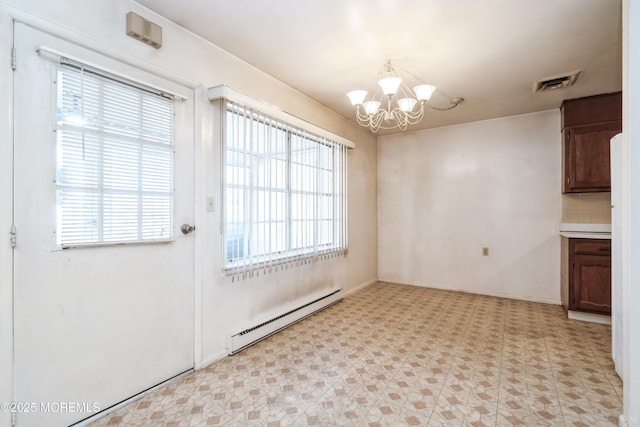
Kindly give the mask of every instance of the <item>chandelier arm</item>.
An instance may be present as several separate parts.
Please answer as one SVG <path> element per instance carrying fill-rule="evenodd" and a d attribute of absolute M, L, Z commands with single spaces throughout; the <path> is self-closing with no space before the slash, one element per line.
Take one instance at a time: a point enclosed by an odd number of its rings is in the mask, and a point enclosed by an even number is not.
<path fill-rule="evenodd" d="M 379 110 L 371 116 L 371 128 L 373 132 L 375 132 L 379 129 L 386 129 L 386 127 L 384 127 L 385 118 L 387 114 L 386 110 Z"/>
<path fill-rule="evenodd" d="M 357 107 L 356 112 L 357 121 L 361 126 L 368 127 L 375 133 L 381 129 L 388 130 L 398 128 L 405 131 L 408 126 L 420 122 L 424 116 L 425 110 L 423 103 L 421 103 L 420 108 L 416 111 L 405 112 L 397 108 L 389 110 L 389 108 L 379 110 L 372 114 L 364 113 L 360 107 Z"/>
<path fill-rule="evenodd" d="M 356 113 L 356 118 L 359 124 L 363 126 L 368 126 L 368 116 L 364 114 L 361 113 L 360 106 L 357 106 Z"/>
<path fill-rule="evenodd" d="M 358 107 L 356 116 L 358 124 L 365 127 L 369 127 L 374 133 L 381 129 L 391 129 L 396 126 L 389 127 L 384 125 L 386 117 L 388 113 L 385 109 L 380 109 L 372 114 L 363 113 Z"/>
<path fill-rule="evenodd" d="M 401 109 L 396 108 L 393 115 L 395 120 L 400 123 L 409 124 L 415 124 L 422 120 L 424 116 L 424 109 L 420 108 L 419 110 L 414 112 L 412 111 L 408 112 L 400 110 Z"/>
<path fill-rule="evenodd" d="M 409 116 L 405 113 L 398 109 L 394 109 L 392 113 L 393 117 L 394 120 L 397 127 L 404 131 L 407 127 L 409 123 Z"/>
<path fill-rule="evenodd" d="M 370 128 L 374 133 L 381 129 L 389 130 L 388 129 L 400 128 L 404 130 L 403 126 L 406 128 L 406 125 L 403 125 L 404 122 L 401 116 L 399 120 L 397 115 L 403 113 L 398 109 L 393 109 L 388 116 L 385 110 L 379 110 L 375 116 L 376 120 L 372 122 Z M 389 120 L 385 119 L 389 116 Z"/>
<path fill-rule="evenodd" d="M 362 126 L 369 127 L 371 124 L 371 116 L 365 112 L 363 112 L 360 106 L 357 106 L 356 113 L 357 122 Z"/>
<path fill-rule="evenodd" d="M 425 108 L 424 110 L 424 105 L 425 104 L 421 103 L 419 108 L 417 111 L 401 112 L 401 114 L 406 115 L 408 120 L 410 124 L 414 124 L 420 121 L 424 116 Z"/>
<path fill-rule="evenodd" d="M 368 127 L 369 125 L 369 121 L 362 119 L 358 114 L 357 119 L 358 124 L 364 127 Z"/>

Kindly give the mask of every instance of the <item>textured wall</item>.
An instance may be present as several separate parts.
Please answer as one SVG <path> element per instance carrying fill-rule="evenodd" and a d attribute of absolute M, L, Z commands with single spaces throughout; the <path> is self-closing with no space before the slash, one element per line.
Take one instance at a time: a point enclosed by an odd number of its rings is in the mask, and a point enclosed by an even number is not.
<path fill-rule="evenodd" d="M 471 123 L 379 138 L 378 151 L 379 241 L 379 278 L 384 280 L 479 293 L 558 303 L 560 299 L 560 241 L 557 228 L 561 218 L 561 179 L 560 118 L 558 109 L 544 112 Z M 489 247 L 489 256 L 482 256 L 482 247 Z"/>

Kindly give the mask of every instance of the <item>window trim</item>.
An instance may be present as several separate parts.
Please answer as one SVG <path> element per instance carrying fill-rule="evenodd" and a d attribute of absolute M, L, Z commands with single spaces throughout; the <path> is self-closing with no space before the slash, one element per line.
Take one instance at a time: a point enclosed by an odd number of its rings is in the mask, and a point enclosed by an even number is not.
<path fill-rule="evenodd" d="M 219 114 L 221 162 L 221 229 L 221 275 L 232 275 L 234 279 L 239 276 L 246 277 L 275 269 L 286 268 L 291 265 L 304 264 L 318 260 L 336 256 L 346 256 L 348 252 L 348 201 L 346 193 L 348 186 L 348 152 L 347 148 L 355 148 L 355 144 L 349 140 L 311 124 L 274 107 L 251 98 L 226 86 L 220 86 L 209 89 L 209 100 L 218 104 L 217 110 Z M 274 120 L 289 132 L 301 135 L 308 134 L 320 144 L 322 139 L 327 139 L 330 147 L 338 147 L 342 146 L 339 161 L 340 170 L 336 170 L 333 176 L 341 182 L 340 191 L 333 191 L 333 196 L 339 199 L 339 214 L 332 214 L 332 222 L 339 221 L 337 243 L 328 248 L 320 249 L 316 246 L 296 253 L 295 249 L 281 252 L 281 256 L 275 257 L 268 255 L 254 257 L 252 262 L 246 258 L 239 258 L 234 266 L 227 258 L 226 213 L 226 203 L 225 199 L 227 183 L 226 172 L 226 130 L 227 122 L 226 117 L 227 111 L 226 100 Z M 292 223 L 291 219 L 287 217 L 285 226 L 290 227 Z M 287 174 L 290 169 L 291 159 L 287 158 Z M 313 222 L 314 228 L 319 219 L 314 217 Z M 287 188 L 287 197 L 290 197 L 291 190 Z"/>
<path fill-rule="evenodd" d="M 210 102 L 226 99 L 259 111 L 264 114 L 271 117 L 282 121 L 291 126 L 308 132 L 317 136 L 326 138 L 336 143 L 346 146 L 351 149 L 356 148 L 356 144 L 350 140 L 313 124 L 263 101 L 256 100 L 249 96 L 226 85 L 220 85 L 208 89 L 208 98 Z"/>
<path fill-rule="evenodd" d="M 52 176 L 52 204 L 55 211 L 52 231 L 52 251 L 75 249 L 118 246 L 130 246 L 164 244 L 176 242 L 175 191 L 175 119 L 172 119 L 171 141 L 167 151 L 171 151 L 172 174 L 170 196 L 171 194 L 171 206 L 170 210 L 171 226 L 170 235 L 166 238 L 158 238 L 87 242 L 58 243 L 58 207 L 57 194 L 61 188 L 57 182 L 58 165 L 57 160 L 53 160 Z M 36 50 L 40 55 L 52 60 L 54 64 L 52 71 L 53 78 L 57 83 L 53 85 L 52 91 L 53 97 L 53 112 L 52 116 L 54 129 L 58 129 L 66 125 L 58 125 L 57 108 L 59 102 L 56 84 L 62 84 L 58 80 L 60 70 L 64 67 L 70 67 L 85 71 L 102 79 L 114 81 L 118 84 L 131 87 L 139 91 L 146 92 L 165 99 L 169 102 L 186 101 L 187 98 L 148 85 L 116 73 L 60 55 L 54 51 L 42 47 Z M 55 159 L 58 146 L 59 131 L 55 131 L 53 137 L 52 150 Z M 138 224 L 141 220 L 142 212 L 138 212 L 137 216 Z M 152 143 L 143 145 L 156 146 Z M 138 233 L 143 231 L 138 229 Z"/>
<path fill-rule="evenodd" d="M 40 46 L 35 50 L 39 56 L 50 61 L 55 64 L 65 64 L 83 68 L 92 72 L 150 92 L 177 101 L 183 102 L 189 100 L 187 96 L 172 90 L 167 89 L 156 84 L 150 84 L 142 79 L 136 78 L 121 72 L 102 66 L 81 58 L 44 46 Z M 148 72 L 141 70 L 146 74 Z M 165 80 L 162 76 L 161 79 Z M 122 64 L 129 66 L 128 64 Z"/>

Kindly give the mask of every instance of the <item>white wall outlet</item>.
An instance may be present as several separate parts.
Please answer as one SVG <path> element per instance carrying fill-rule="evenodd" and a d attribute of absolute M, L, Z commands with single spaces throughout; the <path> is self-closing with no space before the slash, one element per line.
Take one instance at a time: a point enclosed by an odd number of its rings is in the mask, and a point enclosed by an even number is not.
<path fill-rule="evenodd" d="M 206 208 L 207 212 L 215 212 L 215 198 L 213 197 L 207 197 L 206 202 Z"/>

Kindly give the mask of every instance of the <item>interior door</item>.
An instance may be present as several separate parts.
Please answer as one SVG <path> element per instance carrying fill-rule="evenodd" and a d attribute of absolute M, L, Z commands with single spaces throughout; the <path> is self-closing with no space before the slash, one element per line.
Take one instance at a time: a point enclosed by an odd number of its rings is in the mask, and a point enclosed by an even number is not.
<path fill-rule="evenodd" d="M 18 426 L 62 426 L 77 422 L 194 367 L 193 235 L 180 233 L 180 225 L 193 220 L 193 91 L 21 24 L 15 23 L 16 66 L 15 77 L 15 198 L 14 202 L 17 243 L 14 253 L 14 372 L 15 378 L 14 401 L 23 405 L 16 421 Z M 85 247 L 62 250 L 55 247 L 56 197 L 52 182 L 55 175 L 55 132 L 56 96 L 54 80 L 57 64 L 36 52 L 43 46 L 89 63 L 186 96 L 187 101 L 175 101 L 174 156 L 174 201 L 173 240 L 168 242 Z"/>
<path fill-rule="evenodd" d="M 624 299 L 622 293 L 622 275 L 623 231 L 623 207 L 622 192 L 623 156 L 623 137 L 621 133 L 612 138 L 610 143 L 611 151 L 611 174 L 612 236 L 611 243 L 612 283 L 611 287 L 612 297 L 611 315 L 612 329 L 612 357 L 615 363 L 615 370 L 619 377 L 623 377 L 624 366 L 623 355 L 623 311 Z"/>

